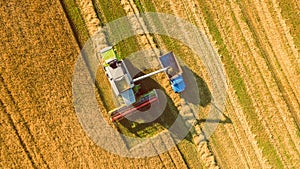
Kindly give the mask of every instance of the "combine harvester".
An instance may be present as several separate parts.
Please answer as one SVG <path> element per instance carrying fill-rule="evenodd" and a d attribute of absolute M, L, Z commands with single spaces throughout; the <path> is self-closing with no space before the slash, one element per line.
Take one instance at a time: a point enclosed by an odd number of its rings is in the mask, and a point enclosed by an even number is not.
<path fill-rule="evenodd" d="M 109 112 L 111 117 L 112 122 L 123 119 L 125 116 L 135 112 L 135 111 L 147 106 L 152 103 L 158 101 L 158 96 L 155 89 L 149 92 L 140 96 L 135 96 L 136 90 L 134 83 L 161 72 L 166 72 L 171 84 L 173 90 L 177 93 L 182 92 L 186 86 L 183 79 L 182 74 L 182 70 L 177 60 L 172 52 L 169 53 L 158 58 L 162 67 L 162 69 L 155 71 L 137 78 L 133 79 L 132 78 L 126 66 L 124 61 L 118 56 L 112 46 L 110 46 L 105 48 L 100 51 L 101 53 L 103 65 L 106 75 L 112 87 L 114 94 L 121 97 L 124 103 L 124 105 Z"/>

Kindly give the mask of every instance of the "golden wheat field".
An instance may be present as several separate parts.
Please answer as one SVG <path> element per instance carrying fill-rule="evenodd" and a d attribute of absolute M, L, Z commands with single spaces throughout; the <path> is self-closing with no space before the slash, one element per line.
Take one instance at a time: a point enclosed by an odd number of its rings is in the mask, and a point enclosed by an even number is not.
<path fill-rule="evenodd" d="M 179 168 L 299 168 L 300 162 L 300 2 L 296 0 L 163 0 L 48 0 L 23 0 L 0 1 L 0 155 L 0 168 L 127 168 Z M 192 73 L 195 77 L 201 100 L 197 119 L 189 133 L 182 141 L 168 151 L 151 157 L 139 158 L 122 157 L 98 146 L 85 132 L 75 112 L 72 89 L 74 68 L 78 57 L 87 40 L 98 30 L 101 41 L 95 42 L 100 49 L 111 44 L 101 29 L 108 23 L 122 17 L 131 15 L 128 27 L 137 35 L 126 39 L 115 45 L 118 53 L 124 58 L 137 51 L 147 49 L 152 51 L 148 60 L 140 60 L 155 65 L 156 49 L 173 51 Z M 157 12 L 173 15 L 193 24 L 204 34 L 199 39 L 208 39 L 210 43 L 201 43 L 203 50 L 215 50 L 214 56 L 220 60 L 218 67 L 224 67 L 226 82 L 226 98 L 222 118 L 215 121 L 206 118 L 214 105 L 211 93 L 219 94 L 214 89 L 216 83 L 223 79 L 213 79 L 211 75 L 217 73 L 205 67 L 205 60 L 201 60 L 188 46 L 170 37 L 146 33 L 153 23 L 161 23 L 162 29 L 168 29 L 161 19 L 145 19 L 139 15 L 146 12 Z M 193 116 L 182 102 L 181 95 L 173 92 L 168 80 L 164 74 L 158 74 L 151 78 L 166 94 L 168 100 L 167 115 L 158 123 L 132 131 L 124 123 L 120 123 L 120 131 L 135 137 L 148 137 L 163 131 L 172 117 L 182 110 L 186 111 L 186 116 Z M 109 83 L 102 68 L 97 70 L 95 95 L 105 118 L 109 121 L 108 111 L 115 107 Z M 209 138 L 203 139 L 206 135 L 204 128 L 206 123 L 218 123 L 217 128 Z M 191 36 L 180 23 L 175 29 L 185 38 Z M 168 141 L 161 137 L 161 147 Z M 90 64 L 90 58 L 86 57 L 85 64 Z"/>

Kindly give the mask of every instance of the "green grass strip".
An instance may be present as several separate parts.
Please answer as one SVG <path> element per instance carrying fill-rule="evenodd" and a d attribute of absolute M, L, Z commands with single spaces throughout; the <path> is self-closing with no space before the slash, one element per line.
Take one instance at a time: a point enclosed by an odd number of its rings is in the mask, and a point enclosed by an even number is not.
<path fill-rule="evenodd" d="M 80 47 L 83 47 L 85 43 L 89 38 L 89 34 L 87 28 L 80 12 L 80 10 L 75 2 L 75 0 L 61 0 L 61 3 L 65 11 L 68 18 L 70 24 L 73 30 L 74 35 L 75 33 L 75 38 L 76 38 L 78 42 Z"/>
<path fill-rule="evenodd" d="M 98 0 L 99 3 L 95 3 L 100 5 L 101 6 L 96 6 L 97 13 L 100 20 L 104 22 L 104 24 L 108 23 L 122 17 L 126 16 L 126 13 L 121 4 L 120 1 L 116 0 L 109 0 L 111 1 L 103 0 Z M 126 39 L 125 39 L 117 44 L 116 45 L 117 52 L 121 58 L 124 58 L 135 52 L 139 50 L 139 43 L 138 45 L 136 36 L 133 36 Z M 132 29 L 130 23 L 127 23 L 117 29 L 121 30 L 119 31 L 125 30 Z"/>
<path fill-rule="evenodd" d="M 280 8 L 281 8 L 281 13 L 288 26 L 290 29 L 291 35 L 293 36 L 295 43 L 296 46 L 299 52 L 300 49 L 300 21 L 299 10 L 297 7 L 296 0 L 295 1 L 291 0 L 278 0 Z"/>

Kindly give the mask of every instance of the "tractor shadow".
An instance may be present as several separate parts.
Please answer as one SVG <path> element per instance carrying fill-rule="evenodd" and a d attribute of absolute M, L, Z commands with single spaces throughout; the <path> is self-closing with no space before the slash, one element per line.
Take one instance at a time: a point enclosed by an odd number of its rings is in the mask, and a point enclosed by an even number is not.
<path fill-rule="evenodd" d="M 195 105 L 199 105 L 198 104 L 203 107 L 204 107 L 210 104 L 212 99 L 212 96 L 207 84 L 206 83 L 205 81 L 194 72 L 190 70 L 189 69 L 187 66 L 182 66 L 183 73 L 182 75 L 185 80 L 186 85 L 186 89 L 182 92 L 181 98 L 182 97 L 187 101 L 185 102 L 191 103 Z M 194 93 L 197 92 L 198 90 L 198 93 Z"/>
<path fill-rule="evenodd" d="M 193 76 L 195 80 L 195 82 L 196 83 L 190 82 L 194 80 L 190 80 L 186 82 L 187 86 L 187 90 L 183 92 L 182 96 L 186 101 L 195 105 L 199 104 L 201 107 L 205 107 L 209 105 L 210 105 L 216 109 L 224 118 L 222 119 L 199 119 L 197 120 L 197 124 L 204 123 L 202 122 L 213 123 L 232 123 L 231 119 L 222 112 L 212 101 L 212 95 L 206 82 L 194 72 L 190 72 L 186 70 L 190 70 L 186 66 L 182 66 L 184 79 L 188 79 L 189 77 Z M 199 90 L 198 97 L 195 97 L 193 93 L 196 91 L 194 90 Z M 194 88 L 192 90 L 188 89 L 190 88 Z M 194 85 L 196 84 L 197 86 Z"/>

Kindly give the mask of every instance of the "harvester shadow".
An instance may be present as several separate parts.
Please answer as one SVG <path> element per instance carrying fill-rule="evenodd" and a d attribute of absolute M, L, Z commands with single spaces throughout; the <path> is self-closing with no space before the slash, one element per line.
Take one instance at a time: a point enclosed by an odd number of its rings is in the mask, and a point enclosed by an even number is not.
<path fill-rule="evenodd" d="M 225 119 L 226 120 L 220 119 L 203 119 L 197 120 L 197 124 L 204 123 L 202 122 L 217 123 L 232 123 L 231 119 L 222 112 L 212 101 L 212 95 L 210 91 L 206 82 L 194 72 L 192 72 L 195 78 L 197 86 L 197 90 L 199 91 L 199 96 L 200 100 L 198 100 L 195 98 L 189 97 L 185 97 L 186 100 L 190 103 L 196 104 L 194 105 L 200 104 L 200 106 L 205 107 L 209 105 L 213 106 Z M 183 71 L 183 75 L 185 79 L 189 76 L 186 72 L 188 72 L 185 70 L 189 69 L 185 66 L 182 67 Z M 184 95 L 192 96 L 193 94 L 190 92 L 194 92 L 196 91 L 186 90 L 187 94 Z M 187 86 L 192 85 L 194 85 L 187 82 Z"/>

